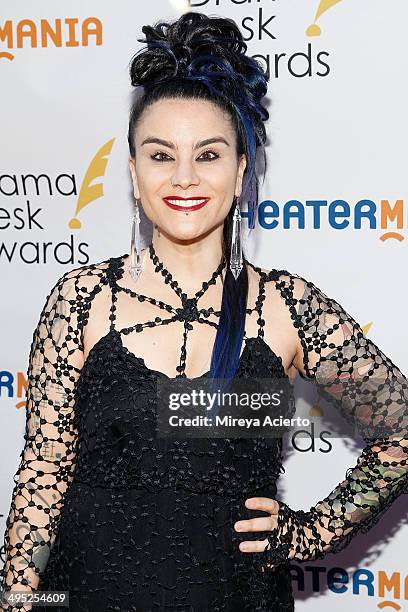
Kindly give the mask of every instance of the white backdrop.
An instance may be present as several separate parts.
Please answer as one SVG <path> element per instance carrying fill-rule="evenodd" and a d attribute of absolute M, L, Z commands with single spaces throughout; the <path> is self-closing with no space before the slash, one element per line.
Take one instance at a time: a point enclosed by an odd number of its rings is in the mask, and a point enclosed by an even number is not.
<path fill-rule="evenodd" d="M 407 284 L 404 266 L 406 259 L 406 155 L 408 103 L 406 29 L 408 6 L 405 0 L 384 3 L 379 0 L 258 0 L 203 0 L 190 3 L 193 10 L 235 18 L 247 40 L 250 53 L 270 66 L 267 175 L 259 196 L 266 212 L 271 211 L 273 201 L 279 212 L 277 228 L 257 226 L 248 241 L 248 259 L 265 268 L 284 268 L 313 281 L 360 322 L 367 333 L 404 373 L 408 373 L 406 310 Z M 0 514 L 8 515 L 11 493 L 24 433 L 24 388 L 29 347 L 42 305 L 52 285 L 65 270 L 127 252 L 129 247 L 132 198 L 126 137 L 130 96 L 128 62 L 138 47 L 142 25 L 181 14 L 183 2 L 160 0 L 149 2 L 93 0 L 3 2 L 0 20 L 1 146 L 0 178 L 1 354 L 0 379 L 1 440 Z M 346 550 L 314 563 L 295 564 L 294 589 L 297 611 L 348 610 L 408 610 L 408 585 L 405 550 L 408 540 L 406 499 L 400 498 L 367 536 L 358 536 Z M 354 464 L 360 447 L 333 436 L 331 407 L 321 403 L 326 440 L 314 439 L 314 448 L 305 440 L 287 439 L 285 473 L 280 480 L 280 496 L 293 507 L 306 509 L 328 494 L 343 478 L 348 467 Z M 83 207 L 88 169 L 95 169 L 94 157 L 103 162 L 93 183 L 99 185 L 93 199 Z M 329 204 L 342 199 L 350 209 L 342 229 L 335 227 Z M 297 380 L 298 405 L 315 403 L 306 382 Z M 304 226 L 294 217 L 283 225 L 289 201 L 304 217 Z M 60 39 L 43 41 L 46 26 L 62 29 Z M 312 201 L 322 200 L 320 224 L 313 216 Z M 386 201 L 400 213 L 394 220 L 386 212 Z M 372 211 L 358 224 L 359 209 Z M 341 584 L 333 578 L 334 567 L 342 574 Z M 394 580 L 391 590 L 385 586 L 387 578 Z"/>

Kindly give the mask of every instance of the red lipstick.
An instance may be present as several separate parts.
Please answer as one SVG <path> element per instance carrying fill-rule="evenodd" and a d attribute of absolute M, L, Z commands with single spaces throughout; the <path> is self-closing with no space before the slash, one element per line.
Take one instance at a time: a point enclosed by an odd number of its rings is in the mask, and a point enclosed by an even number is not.
<path fill-rule="evenodd" d="M 197 210 L 205 206 L 210 199 L 205 197 L 199 197 L 197 196 L 189 198 L 183 198 L 179 196 L 168 196 L 163 198 L 163 202 L 168 206 L 174 210 L 180 211 L 184 211 L 188 212 Z M 180 204 L 177 204 L 176 201 L 180 201 Z M 192 203 L 197 200 L 197 204 Z M 181 202 L 186 202 L 186 204 L 181 204 Z"/>

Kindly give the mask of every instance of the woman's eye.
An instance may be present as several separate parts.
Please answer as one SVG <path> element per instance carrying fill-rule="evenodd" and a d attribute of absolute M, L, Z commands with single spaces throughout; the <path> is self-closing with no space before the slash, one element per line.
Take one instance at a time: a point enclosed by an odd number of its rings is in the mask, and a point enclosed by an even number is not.
<path fill-rule="evenodd" d="M 211 161 L 215 159 L 219 158 L 219 155 L 213 151 L 209 150 L 207 151 L 206 151 L 199 157 L 202 157 L 202 155 L 211 154 L 215 156 L 211 158 L 206 158 L 208 159 L 204 161 Z"/>
<path fill-rule="evenodd" d="M 163 152 L 158 152 L 151 156 L 151 160 L 162 162 L 166 161 L 173 159 L 165 153 Z M 203 156 L 207 156 L 207 154 L 211 154 L 215 157 L 208 157 L 202 161 L 211 161 L 215 159 L 219 158 L 219 155 L 213 151 L 209 150 L 207 150 L 200 155 L 198 159 L 202 158 Z"/>
<path fill-rule="evenodd" d="M 169 157 L 168 155 L 162 152 L 158 152 L 153 155 L 151 155 L 151 159 L 161 162 L 162 161 L 167 161 L 162 158 L 158 159 L 157 156 L 165 156 Z"/>

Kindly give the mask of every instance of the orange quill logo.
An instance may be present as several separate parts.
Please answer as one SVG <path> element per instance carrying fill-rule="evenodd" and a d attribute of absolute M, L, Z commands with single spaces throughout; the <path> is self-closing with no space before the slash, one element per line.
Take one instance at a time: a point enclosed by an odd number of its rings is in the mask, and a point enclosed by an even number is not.
<path fill-rule="evenodd" d="M 80 190 L 76 208 L 75 215 L 70 221 L 68 226 L 72 229 L 81 229 L 81 222 L 77 216 L 80 211 L 89 204 L 104 195 L 103 186 L 103 182 L 93 183 L 96 178 L 104 176 L 108 162 L 108 157 L 111 152 L 113 144 L 115 139 L 113 138 L 103 145 L 97 152 L 90 163 L 83 180 Z"/>
<path fill-rule="evenodd" d="M 312 24 L 307 28 L 306 33 L 309 36 L 320 36 L 321 32 L 321 28 L 316 22 L 322 14 L 331 8 L 343 0 L 321 0 L 318 7 L 313 24 Z"/>

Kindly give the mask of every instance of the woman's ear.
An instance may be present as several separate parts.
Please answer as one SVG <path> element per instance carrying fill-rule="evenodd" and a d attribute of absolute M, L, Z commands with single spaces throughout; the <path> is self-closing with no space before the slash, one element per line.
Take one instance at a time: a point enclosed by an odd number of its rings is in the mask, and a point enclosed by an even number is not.
<path fill-rule="evenodd" d="M 241 154 L 240 158 L 237 176 L 236 183 L 235 191 L 235 195 L 238 197 L 241 195 L 242 189 L 243 178 L 246 166 L 246 158 L 245 154 Z"/>
<path fill-rule="evenodd" d="M 138 199 L 140 198 L 140 194 L 138 186 L 138 182 L 137 178 L 135 165 L 135 161 L 133 158 L 129 158 L 129 167 L 131 174 L 133 186 L 134 197 Z"/>

